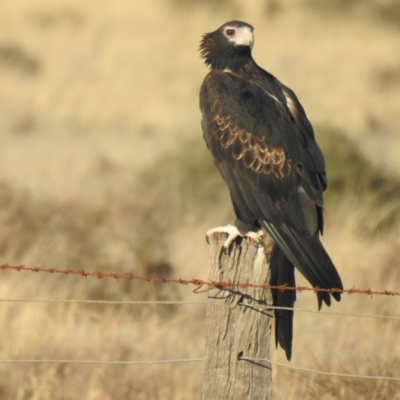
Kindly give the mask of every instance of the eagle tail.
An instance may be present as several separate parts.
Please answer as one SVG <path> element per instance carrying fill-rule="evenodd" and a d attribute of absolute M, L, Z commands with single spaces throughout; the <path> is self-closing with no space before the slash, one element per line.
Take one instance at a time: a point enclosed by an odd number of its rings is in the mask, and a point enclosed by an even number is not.
<path fill-rule="evenodd" d="M 295 286 L 294 266 L 293 265 L 278 246 L 274 246 L 270 264 L 271 275 L 270 280 L 271 286 L 276 286 L 285 285 L 293 287 Z M 285 352 L 288 360 L 290 361 L 292 349 L 293 327 L 293 310 L 274 309 L 275 319 L 275 341 L 276 347 L 278 347 L 278 343 Z M 293 290 L 286 290 L 272 289 L 273 306 L 293 308 L 296 298 L 296 292 Z"/>
<path fill-rule="evenodd" d="M 317 234 L 312 237 L 307 237 L 299 234 L 284 225 L 277 227 L 263 220 L 262 225 L 277 243 L 282 251 L 289 260 L 302 274 L 310 283 L 314 288 L 329 289 L 338 289 L 343 290 L 343 285 L 336 269 L 329 256 L 322 245 Z M 317 292 L 318 304 L 320 309 L 323 301 L 326 305 L 330 306 L 331 302 L 331 294 L 339 302 L 342 295 L 338 292 L 331 293 L 325 292 Z"/>

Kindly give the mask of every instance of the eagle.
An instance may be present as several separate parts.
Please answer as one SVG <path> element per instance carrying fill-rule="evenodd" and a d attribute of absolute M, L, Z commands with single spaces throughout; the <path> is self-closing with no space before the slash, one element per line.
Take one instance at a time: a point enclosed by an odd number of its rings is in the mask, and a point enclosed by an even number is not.
<path fill-rule="evenodd" d="M 343 285 L 337 270 L 320 241 L 320 236 L 323 232 L 323 193 L 327 187 L 324 157 L 316 142 L 312 126 L 295 93 L 271 74 L 258 66 L 252 57 L 252 50 L 254 42 L 253 28 L 250 24 L 240 21 L 230 21 L 211 33 L 204 34 L 200 43 L 200 53 L 210 71 L 203 81 L 200 91 L 200 105 L 203 135 L 207 146 L 221 175 L 228 186 L 236 218 L 234 225 L 214 228 L 207 232 L 208 237 L 215 232 L 223 232 L 229 234 L 223 247 L 228 248 L 237 237 L 249 237 L 259 244 L 270 242 L 270 285 L 275 286 L 282 285 L 295 286 L 295 267 L 316 288 L 337 290 L 317 292 L 318 308 L 324 303 L 330 307 L 331 297 L 340 302 Z M 287 359 L 291 360 L 293 332 L 293 310 L 275 309 L 275 345 L 280 345 L 285 352 Z M 273 306 L 293 308 L 296 298 L 295 290 L 274 290 L 272 294 Z"/>

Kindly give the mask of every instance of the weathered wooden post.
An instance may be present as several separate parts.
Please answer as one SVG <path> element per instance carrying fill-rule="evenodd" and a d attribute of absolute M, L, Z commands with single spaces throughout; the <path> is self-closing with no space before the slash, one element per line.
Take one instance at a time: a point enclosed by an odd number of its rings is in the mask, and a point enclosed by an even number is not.
<path fill-rule="evenodd" d="M 249 287 L 247 288 L 234 288 L 229 291 L 215 289 L 209 290 L 206 323 L 206 341 L 205 374 L 203 389 L 203 400 L 261 400 L 271 399 L 272 384 L 270 363 L 261 361 L 249 361 L 241 359 L 270 359 L 270 346 L 271 326 L 273 315 L 272 311 L 260 308 L 256 305 L 272 304 L 271 290 Z M 248 239 L 242 240 L 240 244 L 235 243 L 227 255 L 221 250 L 227 235 L 215 234 L 210 238 L 210 272 L 209 279 L 216 282 L 249 283 L 259 284 L 268 283 L 269 275 L 269 265 L 262 247 L 258 247 Z"/>

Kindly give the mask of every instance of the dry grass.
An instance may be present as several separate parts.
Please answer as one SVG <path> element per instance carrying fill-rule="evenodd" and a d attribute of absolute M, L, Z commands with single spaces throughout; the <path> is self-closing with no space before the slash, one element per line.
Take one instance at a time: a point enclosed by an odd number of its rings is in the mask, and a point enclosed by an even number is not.
<path fill-rule="evenodd" d="M 380 235 L 398 227 L 400 220 L 400 205 L 398 198 L 400 191 L 400 181 L 398 176 L 372 164 L 358 149 L 355 141 L 349 139 L 344 133 L 332 128 L 322 127 L 317 130 L 318 141 L 325 156 L 326 166 L 329 173 L 328 181 L 329 189 L 325 197 L 325 209 L 335 209 L 335 218 L 340 218 L 351 223 L 356 234 L 362 237 Z M 350 214 L 352 219 L 347 219 Z M 372 213 L 373 218 L 369 217 Z"/>
<path fill-rule="evenodd" d="M 327 377 L 323 375 L 311 375 L 306 372 L 294 372 L 290 370 L 286 370 L 281 373 L 287 383 L 302 379 L 302 393 L 306 398 L 313 399 L 330 400 L 347 398 L 365 400 L 376 400 L 397 399 L 400 388 L 400 383 L 386 380 L 377 381 L 375 380 L 363 380 L 361 385 L 359 379 L 347 377 Z M 382 360 L 376 357 L 363 359 L 364 368 L 359 372 L 366 375 L 377 376 L 390 376 L 399 366 L 399 362 L 397 358 L 393 358 L 388 360 Z M 345 373 L 352 374 L 357 364 L 353 363 L 345 365 L 341 365 L 340 371 Z M 285 399 L 289 397 L 285 396 L 276 396 L 277 399 Z M 334 370 L 334 368 L 328 365 L 323 368 Z M 297 395 L 292 392 L 293 397 L 288 398 L 295 398 Z"/>
<path fill-rule="evenodd" d="M 396 131 L 400 123 L 398 91 L 399 40 L 397 28 L 387 19 L 371 15 L 371 3 L 328 15 L 307 1 L 261 2 L 246 6 L 241 1 L 213 12 L 197 1 L 185 8 L 174 0 L 155 3 L 139 0 L 134 2 L 114 1 L 85 2 L 40 0 L 30 4 L 3 1 L 0 22 L 0 141 L 0 262 L 7 263 L 171 276 L 205 278 L 207 274 L 207 246 L 203 237 L 207 227 L 232 221 L 228 195 L 201 140 L 197 95 L 205 70 L 196 52 L 200 35 L 233 18 L 246 19 L 256 27 L 255 59 L 295 90 L 316 126 L 336 125 L 337 129 L 319 128 L 317 134 L 326 154 L 331 187 L 326 204 L 327 227 L 324 242 L 348 286 L 397 290 L 399 257 L 398 152 L 400 141 Z M 204 344 L 204 308 L 200 306 L 153 307 L 3 303 L 0 315 L 0 359 L 59 358 L 129 360 L 202 357 Z M 201 399 L 202 364 L 146 366 L 32 365 L 0 365 L 0 399 Z M 397 325 L 392 322 L 297 313 L 295 323 L 293 364 L 348 372 L 396 375 L 399 345 L 396 340 Z M 118 300 L 183 299 L 200 301 L 205 295 L 194 296 L 188 288 L 2 271 L 0 298 L 101 299 Z M 362 398 L 372 392 L 374 399 L 395 397 L 396 384 L 381 382 L 372 387 L 370 382 L 316 377 L 275 369 L 276 398 Z M 331 307 L 334 312 L 397 314 L 397 299 L 344 296 L 342 303 Z M 312 294 L 301 294 L 298 306 L 317 308 Z M 283 360 L 281 350 L 273 358 Z M 394 170 L 394 176 L 381 170 Z"/>

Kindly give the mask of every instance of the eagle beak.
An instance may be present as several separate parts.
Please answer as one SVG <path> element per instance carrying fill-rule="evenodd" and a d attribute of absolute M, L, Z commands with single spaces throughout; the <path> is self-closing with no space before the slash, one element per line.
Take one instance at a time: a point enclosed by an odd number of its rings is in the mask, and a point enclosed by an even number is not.
<path fill-rule="evenodd" d="M 240 45 L 249 46 L 252 50 L 254 43 L 254 39 L 253 30 L 249 27 L 242 27 L 239 31 L 237 36 L 235 39 L 235 45 Z"/>

